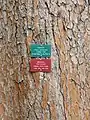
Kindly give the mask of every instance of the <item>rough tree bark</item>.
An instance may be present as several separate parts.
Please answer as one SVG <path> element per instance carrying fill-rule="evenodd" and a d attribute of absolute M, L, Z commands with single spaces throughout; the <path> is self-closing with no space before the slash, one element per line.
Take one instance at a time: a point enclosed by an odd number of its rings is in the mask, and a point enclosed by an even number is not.
<path fill-rule="evenodd" d="M 0 0 L 0 120 L 90 120 L 90 16 L 89 5 L 87 1 L 81 0 Z M 52 57 L 51 55 L 52 63 L 52 73 L 29 73 L 29 62 L 30 58 L 29 49 L 29 45 L 32 43 L 50 43 L 52 46 Z"/>

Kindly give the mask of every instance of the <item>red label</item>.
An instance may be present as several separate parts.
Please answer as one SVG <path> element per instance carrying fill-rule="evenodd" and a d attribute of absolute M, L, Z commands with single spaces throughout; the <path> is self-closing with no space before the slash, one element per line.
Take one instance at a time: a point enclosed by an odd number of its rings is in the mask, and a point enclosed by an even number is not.
<path fill-rule="evenodd" d="M 30 62 L 30 71 L 33 72 L 51 72 L 51 59 L 31 59 Z"/>

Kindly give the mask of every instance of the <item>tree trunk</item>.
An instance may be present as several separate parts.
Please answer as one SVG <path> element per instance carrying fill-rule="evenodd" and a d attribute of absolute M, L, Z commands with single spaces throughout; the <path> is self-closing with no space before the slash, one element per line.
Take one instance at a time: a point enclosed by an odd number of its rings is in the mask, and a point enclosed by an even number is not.
<path fill-rule="evenodd" d="M 90 21 L 89 4 L 83 0 L 0 0 L 0 120 L 90 120 Z M 50 73 L 46 73 L 42 72 L 32 73 L 29 71 L 30 53 L 30 49 L 29 47 L 31 43 L 39 43 L 51 44 L 52 48 L 52 53 L 51 57 L 52 63 L 52 70 Z"/>

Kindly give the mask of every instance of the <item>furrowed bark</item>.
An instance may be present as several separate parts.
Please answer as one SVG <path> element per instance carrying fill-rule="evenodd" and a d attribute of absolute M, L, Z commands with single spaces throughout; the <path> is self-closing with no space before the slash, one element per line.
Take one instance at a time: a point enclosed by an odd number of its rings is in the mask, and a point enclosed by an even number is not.
<path fill-rule="evenodd" d="M 89 120 L 90 118 L 90 58 L 90 10 L 89 1 L 79 0 L 19 0 L 0 0 L 0 120 Z M 52 54 L 51 58 L 52 62 L 52 72 L 50 73 L 36 72 L 38 73 L 30 73 L 29 68 L 30 56 L 30 52 L 29 45 L 32 43 L 47 44 L 51 44 L 52 48 Z"/>

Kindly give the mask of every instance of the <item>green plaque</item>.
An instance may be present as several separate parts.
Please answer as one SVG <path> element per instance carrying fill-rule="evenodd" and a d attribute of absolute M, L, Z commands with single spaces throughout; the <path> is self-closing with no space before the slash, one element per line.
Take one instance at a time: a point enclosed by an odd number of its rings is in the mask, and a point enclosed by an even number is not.
<path fill-rule="evenodd" d="M 32 57 L 43 57 L 41 58 L 47 57 L 51 57 L 51 45 L 45 44 L 47 45 L 37 44 L 31 44 L 30 48 L 31 56 Z"/>

